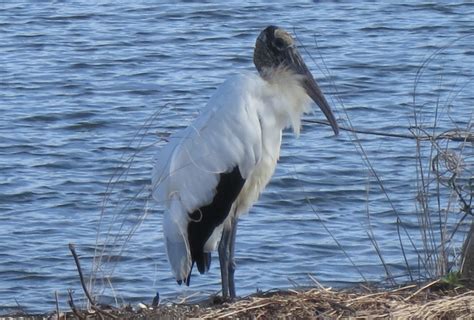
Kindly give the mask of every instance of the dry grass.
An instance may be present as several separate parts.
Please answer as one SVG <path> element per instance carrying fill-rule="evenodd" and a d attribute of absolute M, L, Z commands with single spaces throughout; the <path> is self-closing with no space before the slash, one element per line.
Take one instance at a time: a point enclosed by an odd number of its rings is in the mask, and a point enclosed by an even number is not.
<path fill-rule="evenodd" d="M 361 318 L 411 318 L 415 319 L 428 318 L 467 318 L 474 314 L 474 291 L 467 291 L 458 295 L 453 292 L 428 293 L 424 290 L 413 292 L 413 286 L 397 289 L 398 290 L 367 293 L 361 293 L 341 291 L 335 291 L 327 289 L 312 289 L 304 291 L 281 291 L 259 296 L 254 296 L 229 304 L 205 309 L 197 316 L 203 319 L 270 319 L 281 318 L 304 319 L 331 319 L 352 317 Z"/>
<path fill-rule="evenodd" d="M 473 319 L 474 309 L 474 290 L 459 288 L 450 288 L 438 280 L 421 287 L 412 285 L 390 290 L 373 290 L 365 287 L 358 290 L 334 290 L 327 288 L 315 288 L 304 290 L 291 290 L 260 293 L 231 302 L 222 302 L 215 298 L 210 302 L 199 304 L 165 304 L 154 308 L 143 306 L 137 309 L 129 308 L 103 310 L 100 314 L 96 312 L 81 312 L 85 319 L 108 319 L 107 314 L 118 319 Z M 74 318 L 74 314 L 68 314 L 66 318 Z"/>

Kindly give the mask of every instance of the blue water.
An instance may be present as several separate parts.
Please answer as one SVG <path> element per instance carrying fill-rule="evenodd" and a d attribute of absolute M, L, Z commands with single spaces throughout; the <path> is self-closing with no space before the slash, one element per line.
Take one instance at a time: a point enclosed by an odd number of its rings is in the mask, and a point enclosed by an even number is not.
<path fill-rule="evenodd" d="M 103 241 L 109 225 L 116 229 L 124 215 L 129 218 L 122 235 L 148 207 L 148 217 L 127 243 L 111 279 L 115 292 L 98 280 L 94 292 L 105 301 L 150 302 L 157 290 L 166 299 L 192 295 L 199 298 L 219 290 L 219 271 L 216 257 L 208 275 L 193 276 L 191 288 L 177 286 L 171 275 L 163 247 L 159 208 L 152 202 L 146 203 L 152 156 L 163 143 L 163 137 L 190 122 L 224 78 L 243 70 L 253 70 L 252 51 L 255 38 L 266 25 L 277 24 L 296 34 L 306 61 L 332 104 L 342 125 L 348 126 L 348 118 L 357 129 L 406 134 L 414 122 L 413 94 L 416 74 L 423 62 L 443 47 L 425 69 L 417 88 L 415 103 L 422 112 L 421 123 L 428 129 L 437 115 L 440 129 L 465 128 L 472 119 L 474 54 L 474 4 L 448 1 L 438 3 L 398 4 L 363 2 L 354 4 L 325 1 L 287 3 L 269 2 L 212 4 L 194 3 L 157 4 L 152 1 L 96 1 L 3 1 L 0 5 L 0 286 L 0 314 L 17 310 L 17 302 L 28 312 L 44 312 L 54 309 L 54 292 L 58 292 L 60 305 L 65 307 L 69 287 L 79 302 L 83 297 L 74 263 L 68 250 L 68 243 L 75 242 L 85 274 L 90 275 L 100 214 L 107 185 L 118 168 L 129 165 L 125 156 L 135 153 L 128 176 L 120 176 L 107 205 L 99 239 Z M 387 282 L 387 276 L 368 234 L 370 223 L 381 253 L 396 283 L 409 279 L 399 239 L 397 216 L 403 223 L 402 242 L 415 278 L 419 278 L 419 261 L 407 235 L 418 244 L 421 238 L 416 214 L 416 168 L 414 140 L 367 135 L 358 136 L 394 207 L 389 203 L 355 147 L 354 136 L 344 133 L 335 138 L 328 127 L 306 123 L 299 139 L 286 132 L 280 162 L 271 183 L 252 210 L 239 224 L 236 254 L 238 294 L 245 295 L 256 291 L 314 284 L 308 274 L 327 286 L 350 286 L 364 281 Z M 472 145 L 465 145 L 466 164 L 472 164 Z M 324 119 L 318 111 L 304 119 Z M 146 127 L 146 121 L 161 109 L 161 113 Z M 466 166 L 463 175 L 472 175 L 472 167 Z M 453 252 L 459 249 L 460 242 L 450 244 Z"/>

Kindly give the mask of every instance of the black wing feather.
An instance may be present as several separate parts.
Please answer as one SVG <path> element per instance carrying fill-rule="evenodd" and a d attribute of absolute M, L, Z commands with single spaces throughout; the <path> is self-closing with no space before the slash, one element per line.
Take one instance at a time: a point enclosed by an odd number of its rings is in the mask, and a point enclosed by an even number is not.
<path fill-rule="evenodd" d="M 196 210 L 190 214 L 192 220 L 188 225 L 188 235 L 192 261 L 195 262 L 200 273 L 205 273 L 209 269 L 211 261 L 211 256 L 209 252 L 203 252 L 204 246 L 216 227 L 223 223 L 229 214 L 231 207 L 241 190 L 246 180 L 242 176 L 237 165 L 229 172 L 220 174 L 219 182 L 216 188 L 216 193 L 211 203 Z M 185 282 L 189 283 L 189 278 Z M 190 278 L 191 272 L 188 277 Z"/>

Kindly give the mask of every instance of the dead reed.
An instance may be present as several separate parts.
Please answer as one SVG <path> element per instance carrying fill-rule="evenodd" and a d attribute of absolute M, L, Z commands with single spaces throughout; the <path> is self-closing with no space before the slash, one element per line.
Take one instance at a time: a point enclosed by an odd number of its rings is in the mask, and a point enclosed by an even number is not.
<path fill-rule="evenodd" d="M 108 309 L 99 311 L 81 312 L 81 319 L 105 319 L 104 314 L 108 314 L 117 319 L 471 319 L 474 312 L 474 291 L 447 286 L 438 280 L 419 287 L 413 284 L 389 290 L 374 290 L 367 288 L 337 291 L 329 288 L 315 288 L 304 290 L 275 291 L 259 293 L 230 302 L 219 302 L 213 301 L 200 304 L 168 304 L 151 307 L 144 305 L 136 309 L 129 307 Z M 63 315 L 68 319 L 78 317 L 77 313 Z"/>

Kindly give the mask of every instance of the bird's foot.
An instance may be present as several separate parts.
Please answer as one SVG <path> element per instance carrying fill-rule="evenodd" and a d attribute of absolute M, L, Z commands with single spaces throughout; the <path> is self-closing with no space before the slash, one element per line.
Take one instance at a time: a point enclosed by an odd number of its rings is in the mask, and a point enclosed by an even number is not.
<path fill-rule="evenodd" d="M 231 303 L 236 301 L 236 297 L 223 296 L 217 295 L 213 297 L 212 301 L 213 305 L 220 305 L 226 303 Z"/>

